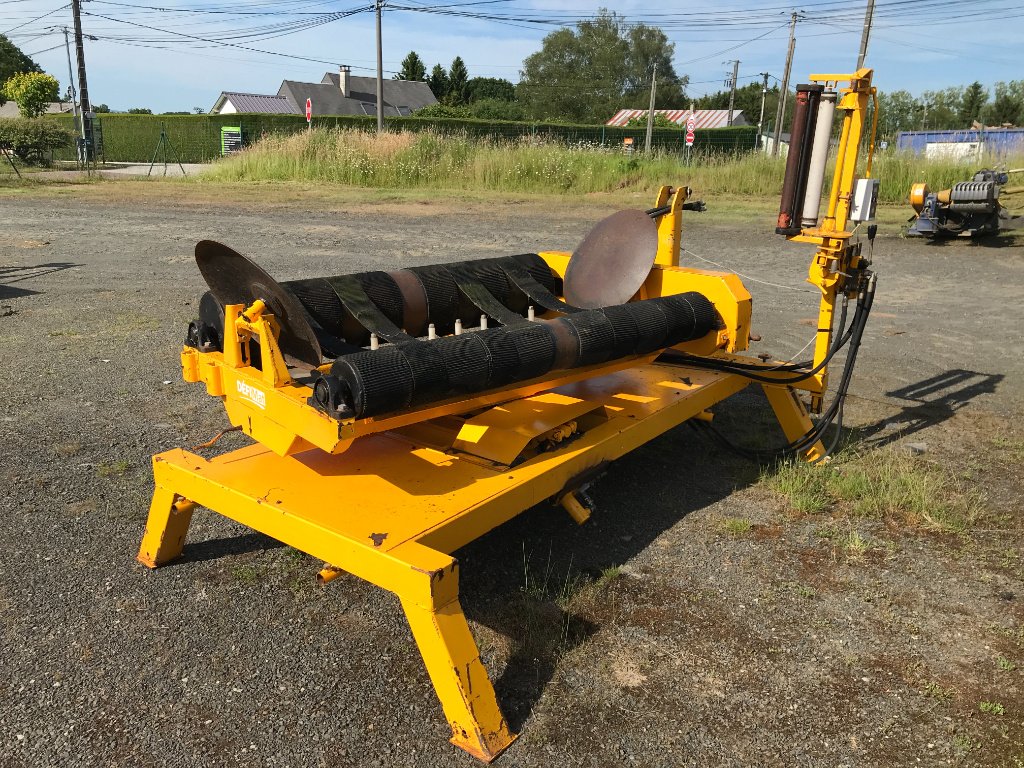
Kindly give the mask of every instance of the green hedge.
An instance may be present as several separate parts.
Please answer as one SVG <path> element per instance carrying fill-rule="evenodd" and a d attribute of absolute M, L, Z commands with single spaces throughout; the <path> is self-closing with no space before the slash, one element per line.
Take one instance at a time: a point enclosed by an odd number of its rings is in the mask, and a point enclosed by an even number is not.
<path fill-rule="evenodd" d="M 159 141 L 161 126 L 166 126 L 167 137 L 182 162 L 208 162 L 220 156 L 220 129 L 224 126 L 242 126 L 245 143 L 257 140 L 263 133 L 291 133 L 307 129 L 303 115 L 251 114 L 205 115 L 149 115 L 103 114 L 98 116 L 102 127 L 104 159 L 109 162 L 148 162 L 152 157 Z M 631 137 L 638 149 L 643 147 L 646 129 L 567 124 L 405 117 L 387 119 L 388 129 L 417 131 L 430 130 L 443 134 L 459 132 L 475 136 L 512 139 L 527 136 L 536 136 L 572 144 L 578 143 L 622 146 L 624 139 Z M 756 129 L 751 126 L 696 131 L 693 151 L 701 153 L 750 151 L 756 146 Z M 363 116 L 314 116 L 313 126 L 375 130 L 376 118 Z M 683 129 L 655 129 L 652 135 L 652 146 L 663 150 L 682 152 L 685 148 Z M 73 129 L 71 116 L 51 116 L 46 118 L 64 123 L 69 129 Z M 71 152 L 57 154 L 55 159 L 74 159 Z"/>

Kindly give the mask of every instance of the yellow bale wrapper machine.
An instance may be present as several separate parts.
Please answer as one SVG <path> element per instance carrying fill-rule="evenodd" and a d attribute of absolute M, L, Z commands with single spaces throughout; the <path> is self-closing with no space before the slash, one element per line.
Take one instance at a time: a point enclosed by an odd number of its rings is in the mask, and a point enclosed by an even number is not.
<path fill-rule="evenodd" d="M 737 275 L 696 269 L 679 263 L 682 211 L 699 207 L 686 187 L 662 187 L 652 210 L 622 211 L 598 223 L 573 254 L 551 251 L 397 270 L 280 282 L 228 247 L 206 240 L 195 248 L 198 265 L 209 286 L 181 355 L 184 377 L 222 400 L 231 423 L 253 439 L 252 445 L 209 459 L 181 449 L 153 457 L 155 491 L 138 559 L 155 568 L 181 555 L 192 514 L 200 507 L 222 514 L 323 561 L 322 582 L 344 570 L 398 595 L 453 734 L 452 743 L 489 762 L 514 741 L 459 603 L 456 550 L 536 504 L 555 503 L 582 525 L 594 511 L 585 490 L 613 461 L 689 419 L 711 428 L 711 408 L 754 382 L 762 386 L 789 442 L 772 455 L 796 455 L 813 462 L 827 458 L 826 429 L 841 420 L 843 400 L 874 292 L 874 276 L 846 224 L 871 216 L 870 156 L 864 180 L 854 181 L 873 72 L 865 69 L 851 75 L 819 75 L 799 91 L 778 231 L 818 246 L 808 280 L 822 291 L 813 361 L 779 362 L 742 356 L 750 339 L 751 298 Z M 843 116 L 836 169 L 825 214 L 818 223 L 822 181 L 835 109 Z M 835 397 L 825 409 L 829 362 L 843 346 L 849 350 Z M 813 422 L 797 392 L 808 392 Z"/>

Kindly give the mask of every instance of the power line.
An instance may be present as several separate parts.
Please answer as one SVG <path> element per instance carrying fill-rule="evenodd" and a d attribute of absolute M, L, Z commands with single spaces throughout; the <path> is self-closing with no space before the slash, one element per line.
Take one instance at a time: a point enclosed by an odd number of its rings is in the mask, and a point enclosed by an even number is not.
<path fill-rule="evenodd" d="M 68 8 L 70 4 L 65 4 L 31 20 L 23 23 L 10 29 L 5 32 L 0 33 L 6 36 L 9 33 L 22 28 L 51 15 L 61 10 Z"/>

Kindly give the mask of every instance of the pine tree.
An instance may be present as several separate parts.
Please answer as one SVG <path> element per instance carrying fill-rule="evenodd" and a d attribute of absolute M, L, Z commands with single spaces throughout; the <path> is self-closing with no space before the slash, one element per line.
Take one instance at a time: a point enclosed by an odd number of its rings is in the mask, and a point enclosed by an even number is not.
<path fill-rule="evenodd" d="M 448 89 L 446 94 L 448 103 L 457 106 L 466 103 L 467 99 L 468 70 L 460 56 L 456 56 L 452 63 L 448 73 Z"/>
<path fill-rule="evenodd" d="M 410 51 L 401 63 L 401 69 L 394 79 L 399 79 L 413 81 L 424 81 L 426 78 L 426 66 L 415 51 Z"/>
<path fill-rule="evenodd" d="M 427 79 L 427 83 L 435 98 L 439 101 L 443 100 L 446 96 L 448 92 L 448 77 L 446 72 L 440 64 L 435 64 L 430 75 Z"/>
<path fill-rule="evenodd" d="M 980 119 L 983 108 L 988 100 L 988 94 L 980 82 L 975 81 L 965 89 L 962 98 L 958 117 L 963 128 L 969 127 L 973 121 Z"/>

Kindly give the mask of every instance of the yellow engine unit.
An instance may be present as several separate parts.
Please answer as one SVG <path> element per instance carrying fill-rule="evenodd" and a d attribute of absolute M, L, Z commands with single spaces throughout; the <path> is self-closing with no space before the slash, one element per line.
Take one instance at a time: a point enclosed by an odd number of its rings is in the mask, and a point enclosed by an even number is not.
<path fill-rule="evenodd" d="M 197 245 L 197 262 L 210 287 L 181 355 L 183 375 L 223 401 L 230 423 L 255 441 L 247 447 L 208 459 L 181 449 L 153 457 L 155 490 L 138 559 L 153 568 L 180 556 L 194 510 L 210 509 L 324 561 L 322 582 L 346 571 L 398 595 L 453 734 L 452 743 L 489 762 L 514 741 L 460 606 L 456 550 L 536 504 L 559 504 L 581 525 L 593 513 L 584 489 L 616 459 L 690 419 L 709 424 L 712 407 L 753 383 L 762 386 L 789 442 L 776 453 L 817 461 L 827 458 L 826 428 L 842 417 L 842 400 L 873 294 L 874 278 L 846 226 L 872 71 L 814 77 L 843 116 L 839 157 L 828 206 L 819 227 L 796 230 L 791 238 L 819 245 L 808 280 L 822 291 L 814 360 L 785 362 L 743 357 L 750 340 L 751 298 L 738 276 L 680 265 L 682 213 L 697 208 L 686 187 L 662 187 L 650 210 L 620 212 L 599 223 L 574 253 L 551 252 L 279 283 L 250 261 L 221 244 L 205 241 Z M 830 359 L 848 345 L 847 362 L 833 403 L 823 408 Z M 823 415 L 813 423 L 797 390 L 810 394 L 810 409 Z M 835 329 L 834 310 L 841 301 L 843 322 Z M 849 301 L 856 302 L 851 322 L 845 323 Z"/>

